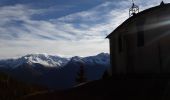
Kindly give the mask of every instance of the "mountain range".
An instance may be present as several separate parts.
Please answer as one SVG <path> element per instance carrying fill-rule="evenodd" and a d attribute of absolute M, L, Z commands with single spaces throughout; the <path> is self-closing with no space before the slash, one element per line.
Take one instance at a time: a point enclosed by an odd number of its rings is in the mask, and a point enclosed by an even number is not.
<path fill-rule="evenodd" d="M 96 80 L 102 78 L 103 73 L 107 70 L 108 70 L 110 65 L 110 61 L 109 54 L 107 53 L 101 53 L 99 54 L 94 56 L 82 57 L 76 56 L 69 58 L 44 54 L 29 54 L 16 59 L 14 59 L 0 60 L 0 71 L 4 72 L 13 77 L 22 81 L 31 83 L 38 84 L 45 86 L 51 89 L 65 89 L 70 88 L 76 85 L 76 83 L 75 79 L 80 69 L 80 66 L 84 65 L 84 71 L 88 81 Z"/>

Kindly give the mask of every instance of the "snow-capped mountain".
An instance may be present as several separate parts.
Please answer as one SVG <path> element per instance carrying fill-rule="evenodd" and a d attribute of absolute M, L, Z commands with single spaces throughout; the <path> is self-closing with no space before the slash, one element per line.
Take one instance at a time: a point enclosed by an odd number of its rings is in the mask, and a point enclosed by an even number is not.
<path fill-rule="evenodd" d="M 11 67 L 16 68 L 14 67 L 20 66 L 24 64 L 29 64 L 34 66 L 34 64 L 39 64 L 49 67 L 62 67 L 66 64 L 67 64 L 69 60 L 68 58 L 64 58 L 62 57 L 49 55 L 43 54 L 28 54 L 28 55 L 21 57 L 17 59 L 13 59 L 3 60 L 0 61 L 0 65 Z"/>
<path fill-rule="evenodd" d="M 75 56 L 71 58 L 67 58 L 56 56 L 41 54 L 31 54 L 15 59 L 1 60 L 0 63 L 0 71 L 6 72 L 8 74 L 14 77 L 23 81 L 39 84 L 44 85 L 50 88 L 60 89 L 64 89 L 72 87 L 76 84 L 75 79 L 76 75 L 77 77 L 77 73 L 80 69 L 80 66 L 84 65 L 85 74 L 88 80 L 96 80 L 101 78 L 104 72 L 105 71 L 109 68 L 110 64 L 109 54 L 105 53 L 104 53 L 99 54 L 94 56 L 84 57 Z"/>
<path fill-rule="evenodd" d="M 77 57 L 79 56 L 72 57 L 70 61 L 75 62 L 77 62 L 87 64 L 98 64 L 105 65 L 109 64 L 110 60 L 109 58 L 109 54 L 107 53 L 101 53 L 99 54 L 94 56 L 84 57 Z"/>
<path fill-rule="evenodd" d="M 28 64 L 32 65 L 36 64 L 40 64 L 44 66 L 51 67 L 62 67 L 66 65 L 67 63 L 71 61 L 72 62 L 78 62 L 90 64 L 101 64 L 105 65 L 109 63 L 109 54 L 107 53 L 101 53 L 95 56 L 83 57 L 75 56 L 71 58 L 67 58 L 56 56 L 44 54 L 29 54 L 25 56 L 23 56 L 17 59 L 10 59 L 4 60 L 0 60 L 0 66 L 12 67 L 14 68 L 18 66 L 20 66 L 24 64 Z"/>
<path fill-rule="evenodd" d="M 97 64 L 106 65 L 110 63 L 110 59 L 107 58 L 109 58 L 109 54 L 107 53 L 101 53 L 95 56 L 92 56 L 86 57 L 82 59 L 84 61 L 82 62 L 93 64 Z"/>

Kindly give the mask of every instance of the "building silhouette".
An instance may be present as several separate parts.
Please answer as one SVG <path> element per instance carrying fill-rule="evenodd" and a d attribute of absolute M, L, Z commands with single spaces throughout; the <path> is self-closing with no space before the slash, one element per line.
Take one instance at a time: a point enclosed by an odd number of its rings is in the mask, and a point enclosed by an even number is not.
<path fill-rule="evenodd" d="M 112 70 L 112 74 L 120 75 L 141 74 L 153 74 L 151 75 L 169 74 L 170 72 L 170 4 L 166 4 L 162 1 L 161 4 L 157 6 L 150 8 L 138 13 L 132 13 L 130 17 L 120 25 L 110 34 L 106 37 L 109 39 L 110 45 L 110 54 Z"/>

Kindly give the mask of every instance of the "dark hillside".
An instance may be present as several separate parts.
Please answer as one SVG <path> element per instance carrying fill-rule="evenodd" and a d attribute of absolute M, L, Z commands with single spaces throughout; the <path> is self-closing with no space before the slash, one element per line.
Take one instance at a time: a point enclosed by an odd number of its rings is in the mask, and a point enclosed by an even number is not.
<path fill-rule="evenodd" d="M 168 79 L 152 78 L 137 78 L 139 79 L 134 78 L 114 79 L 110 78 L 110 79 L 101 80 L 90 82 L 86 84 L 67 90 L 63 91 L 59 91 L 41 94 L 32 96 L 33 97 L 26 98 L 23 100 L 114 100 L 114 99 L 118 100 L 127 99 L 132 100 L 130 99 L 141 100 L 164 100 L 168 99 L 170 84 L 169 86 L 169 81 Z"/>
<path fill-rule="evenodd" d="M 0 100 L 17 100 L 26 95 L 28 95 L 34 93 L 40 92 L 47 91 L 47 89 L 43 87 L 35 85 L 29 84 L 24 83 L 16 80 L 5 74 L 1 72 L 0 75 Z"/>

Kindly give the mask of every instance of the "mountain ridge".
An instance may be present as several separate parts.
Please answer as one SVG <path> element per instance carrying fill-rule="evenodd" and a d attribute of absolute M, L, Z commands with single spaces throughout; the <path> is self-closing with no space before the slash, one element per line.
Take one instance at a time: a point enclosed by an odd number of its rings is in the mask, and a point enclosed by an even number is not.
<path fill-rule="evenodd" d="M 70 88 L 76 85 L 76 83 L 75 79 L 77 75 L 77 72 L 81 71 L 80 70 L 80 66 L 84 65 L 85 74 L 87 78 L 88 81 L 100 79 L 105 71 L 110 67 L 110 61 L 109 54 L 107 53 L 100 53 L 100 54 L 92 56 L 84 57 L 75 56 L 70 58 L 66 58 L 57 56 L 37 54 L 31 54 L 24 56 L 21 57 L 17 59 L 0 60 L 0 71 L 2 71 L 12 76 L 13 77 L 26 82 L 38 84 L 46 86 L 51 89 L 65 89 Z"/>
<path fill-rule="evenodd" d="M 96 60 L 96 61 L 100 59 L 104 59 L 104 56 L 109 57 L 109 54 L 107 53 L 102 53 L 92 56 L 82 57 L 78 56 L 74 56 L 70 58 L 69 58 L 58 56 L 43 54 L 28 54 L 24 56 L 18 58 L 12 59 L 6 59 L 0 60 L 0 66 L 4 65 L 9 67 L 13 66 L 13 67 L 15 66 L 16 67 L 26 63 L 29 64 L 34 64 L 38 63 L 44 65 L 44 66 L 53 67 L 57 67 L 57 66 L 61 67 L 65 65 L 70 61 L 81 61 L 92 62 L 90 63 L 94 62 L 91 60 Z M 106 59 L 105 61 L 107 62 Z"/>

